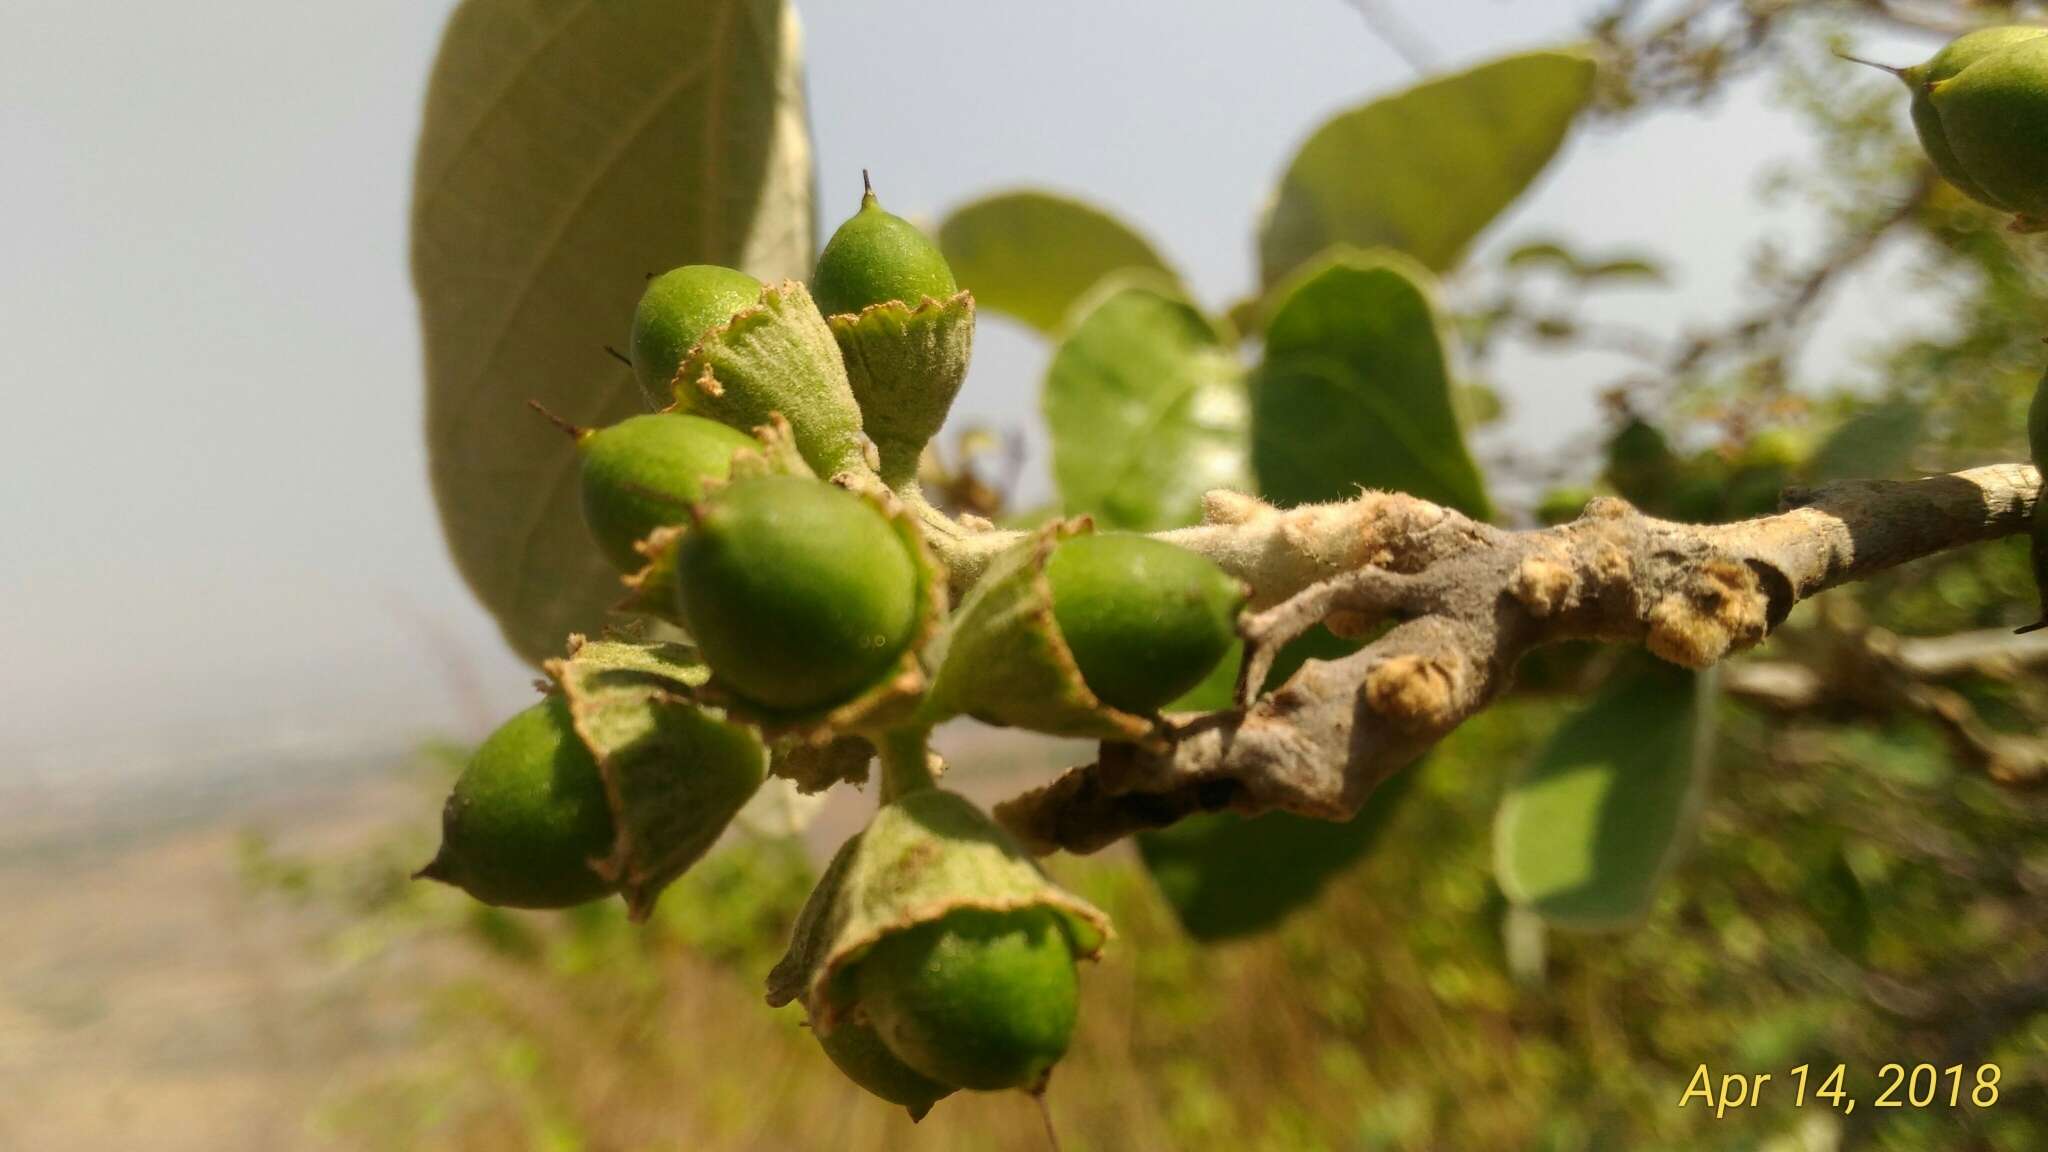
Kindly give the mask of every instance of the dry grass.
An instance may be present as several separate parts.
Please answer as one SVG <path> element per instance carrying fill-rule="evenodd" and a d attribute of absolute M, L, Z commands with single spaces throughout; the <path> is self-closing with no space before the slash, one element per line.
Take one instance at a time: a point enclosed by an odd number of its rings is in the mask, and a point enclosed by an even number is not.
<path fill-rule="evenodd" d="M 769 1010 L 760 988 L 809 880 L 800 852 L 759 848 L 714 856 L 668 895 L 650 928 L 629 927 L 614 903 L 562 915 L 499 914 L 401 877 L 426 854 L 444 765 L 415 778 L 363 785 L 260 817 L 270 842 L 254 851 L 229 824 L 191 829 L 52 874 L 0 869 L 11 929 L 0 970 L 0 1149 L 402 1152 L 1042 1151 L 1048 1146 L 1035 1103 L 1021 1094 L 953 1097 L 919 1125 L 843 1081 L 804 1031 L 797 1009 Z M 1057 876 L 1113 914 L 1120 938 L 1085 975 L 1082 1027 L 1048 1097 L 1066 1152 L 1225 1148 L 1258 1152 L 1828 1148 L 1835 1118 L 1773 1105 L 1721 1122 L 1675 1104 L 1698 1061 L 1764 1069 L 1811 1059 L 1862 1064 L 1934 1053 L 1954 1037 L 1899 1029 L 1841 981 L 1851 969 L 1827 938 L 1798 833 L 1835 838 L 1863 809 L 1813 819 L 1811 783 L 1779 784 L 1766 764 L 1730 770 L 1700 846 L 1644 929 L 1618 937 L 1552 938 L 1546 983 L 1518 985 L 1501 946 L 1501 905 L 1488 871 L 1488 818 L 1504 765 L 1544 724 L 1508 708 L 1467 730 L 1430 765 L 1380 847 L 1311 907 L 1259 938 L 1208 948 L 1189 941 L 1128 853 L 1055 861 Z M 2002 1020 L 1990 1031 L 2010 1089 L 2006 1109 L 1969 1116 L 1889 1116 L 1875 1148 L 2029 1149 L 2048 1065 L 2048 1021 Z M 1904 857 L 1869 915 L 1871 963 L 1924 971 L 1959 944 L 2026 952 L 2044 929 L 2012 922 L 1995 935 L 1956 936 L 1973 921 L 1941 876 Z M 2012 836 L 2029 825 L 1956 825 L 1960 837 Z M 849 797 L 824 840 L 857 823 L 861 798 Z M 1879 791 L 1869 812 L 1913 813 Z M 1819 1143 L 1779 1143 L 1804 1124 Z"/>

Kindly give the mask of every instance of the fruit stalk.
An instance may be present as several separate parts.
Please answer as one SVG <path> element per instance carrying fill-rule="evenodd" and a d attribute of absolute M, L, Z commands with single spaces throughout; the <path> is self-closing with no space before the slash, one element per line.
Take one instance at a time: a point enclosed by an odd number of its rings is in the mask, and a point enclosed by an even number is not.
<path fill-rule="evenodd" d="M 890 731 L 882 738 L 879 749 L 882 768 L 880 799 L 883 804 L 895 802 L 903 797 L 935 786 L 929 747 L 929 727 L 908 726 Z"/>

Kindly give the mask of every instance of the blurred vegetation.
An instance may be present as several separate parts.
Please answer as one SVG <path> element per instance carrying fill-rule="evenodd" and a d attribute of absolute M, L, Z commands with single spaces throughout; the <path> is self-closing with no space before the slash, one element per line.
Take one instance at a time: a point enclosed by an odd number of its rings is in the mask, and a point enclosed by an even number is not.
<path fill-rule="evenodd" d="M 2048 799 L 2034 754 L 2048 714 L 2048 680 L 2016 662 L 1987 661 L 1890 694 L 1862 682 L 1892 638 L 2007 629 L 2036 617 L 2024 541 L 2011 540 L 1920 564 L 1807 604 L 1751 659 L 1817 670 L 1822 690 L 1789 700 L 1732 688 L 1721 702 L 1712 784 L 1692 841 L 1640 927 L 1602 936 L 1549 931 L 1510 909 L 1492 878 L 1492 815 L 1508 778 L 1610 665 L 1581 651 L 1528 670 L 1523 691 L 1453 736 L 1427 763 L 1378 843 L 1313 905 L 1252 940 L 1205 946 L 1185 935 L 1129 851 L 1052 862 L 1057 876 L 1114 915 L 1121 938 L 1085 977 L 1081 1033 L 1047 1100 L 1066 1149 L 1236 1148 L 1292 1152 L 1393 1149 L 2036 1149 L 2048 1147 Z M 1658 283 L 1656 253 L 1610 253 L 1537 237 L 1475 273 L 1450 300 L 1473 367 L 1468 414 L 1497 415 L 1500 391 L 1485 380 L 1495 352 L 1509 343 L 1625 351 L 1635 361 L 1608 393 L 1614 419 L 1563 467 L 1495 454 L 1488 474 L 1524 482 L 1523 520 L 1569 518 L 1589 495 L 1609 490 L 1677 519 L 1718 520 L 1769 512 L 1783 487 L 1839 476 L 1900 476 L 2024 457 L 2023 418 L 2048 334 L 2048 251 L 1926 176 L 1894 82 L 1828 55 L 1870 28 L 1940 31 L 2040 13 L 2030 4 L 1710 1 L 1677 5 L 1616 4 L 1591 30 L 1624 64 L 1604 76 L 1607 115 L 1643 119 L 1666 106 L 1710 100 L 1737 77 L 1761 77 L 1810 129 L 1811 154 L 1774 174 L 1768 196 L 1820 216 L 1825 243 L 1813 258 L 1759 250 L 1754 305 L 1709 332 L 1620 332 L 1595 320 L 1598 290 Z M 371 1083 L 337 1085 L 316 1124 L 345 1146 L 370 1150 L 1044 1149 L 1033 1102 L 1020 1095 L 949 1100 L 919 1127 L 842 1080 L 804 1034 L 797 1010 L 768 1011 L 757 997 L 811 879 L 804 851 L 792 842 L 740 839 L 683 878 L 639 929 L 611 902 L 552 917 L 488 910 L 403 878 L 431 849 L 422 838 L 345 861 L 284 859 L 252 840 L 244 864 L 260 899 L 322 917 L 327 950 L 366 990 L 416 1006 L 418 1042 Z M 1800 352 L 1835 288 L 1881 251 L 1906 254 L 1895 290 L 1929 302 L 1934 324 L 1865 350 L 1851 372 L 1884 381 L 1876 390 L 1809 373 Z M 1966 1066 L 1963 1105 L 1878 1110 L 1879 1067 L 1888 1063 Z M 1701 1063 L 1721 1073 L 1774 1074 L 1763 1103 L 1721 1116 L 1679 1099 Z M 1803 1063 L 1819 1078 L 1839 1063 L 1861 1109 L 1793 1108 L 1789 1071 Z M 1972 1107 L 1968 1079 L 1985 1062 L 2000 1066 L 1998 1102 Z M 443 785 L 454 769 L 444 754 L 427 774 Z"/>
<path fill-rule="evenodd" d="M 1695 843 L 1639 929 L 1617 936 L 1550 935 L 1536 958 L 1491 877 L 1490 821 L 1507 773 L 1561 718 L 1553 703 L 1509 702 L 1459 732 L 1431 758 L 1375 851 L 1310 909 L 1245 942 L 1203 946 L 1185 935 L 1128 854 L 1054 861 L 1056 876 L 1114 915 L 1121 936 L 1103 961 L 1085 972 L 1082 1029 L 1048 1096 L 1065 1148 L 1440 1149 L 2039 1148 L 2048 1106 L 2048 922 L 2037 914 L 2048 871 L 2043 814 L 1955 763 L 1925 724 L 1779 726 L 1727 704 L 1719 773 Z M 672 887 L 647 928 L 630 927 L 616 901 L 557 916 L 496 911 L 402 877 L 432 846 L 423 835 L 344 863 L 284 860 L 251 843 L 247 871 L 268 897 L 344 908 L 326 943 L 367 997 L 400 997 L 422 1013 L 406 1057 L 372 1082 L 337 1086 L 316 1123 L 346 1148 L 483 1150 L 1045 1148 L 1031 1102 L 1021 1095 L 957 1098 L 917 1126 L 843 1081 L 803 1032 L 800 1011 L 765 1009 L 758 990 L 810 882 L 802 852 L 789 841 L 740 840 Z M 1677 1102 L 1702 1061 L 1717 1074 L 1848 1065 L 1847 1089 L 1866 1105 L 1848 1118 L 1782 1093 L 1723 1118 Z M 1889 1061 L 2001 1065 L 2001 1098 L 1992 1108 L 1875 1111 L 1876 1068 Z"/>

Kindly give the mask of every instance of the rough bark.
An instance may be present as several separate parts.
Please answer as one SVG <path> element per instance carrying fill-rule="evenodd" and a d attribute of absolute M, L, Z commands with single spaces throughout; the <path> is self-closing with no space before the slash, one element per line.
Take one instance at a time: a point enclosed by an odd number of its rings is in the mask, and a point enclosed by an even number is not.
<path fill-rule="evenodd" d="M 1505 691 L 1518 658 L 1539 645 L 1578 639 L 1641 644 L 1665 660 L 1700 669 L 1758 643 L 1805 597 L 1935 553 L 2026 531 L 2041 481 L 2033 467 L 2005 464 L 1903 482 L 1849 481 L 1785 493 L 1779 514 L 1726 525 L 1687 525 L 1655 519 L 1614 498 L 1597 499 L 1572 523 L 1542 530 L 1507 532 L 1414 497 L 1372 492 L 1343 503 L 1279 510 L 1237 493 L 1211 493 L 1204 525 L 1161 535 L 1214 559 L 1254 587 L 1242 684 L 1257 685 L 1280 645 L 1319 622 L 1342 634 L 1378 637 L 1343 660 L 1310 662 L 1278 688 L 1231 710 L 1178 719 L 1162 748 L 1105 743 L 1097 760 L 998 807 L 997 816 L 1039 850 L 1093 851 L 1140 829 L 1162 827 L 1196 811 L 1285 811 L 1329 819 L 1350 818 L 1379 784 Z M 971 531 L 939 544 L 941 553 L 1000 549 L 1009 533 Z M 957 574 L 975 568 L 965 555 L 947 560 Z"/>

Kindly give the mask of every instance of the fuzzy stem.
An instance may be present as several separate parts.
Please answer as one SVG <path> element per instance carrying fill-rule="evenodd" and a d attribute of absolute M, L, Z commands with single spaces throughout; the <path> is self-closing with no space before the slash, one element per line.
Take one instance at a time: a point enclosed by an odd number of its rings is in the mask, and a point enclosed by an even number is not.
<path fill-rule="evenodd" d="M 879 743 L 882 774 L 880 797 L 882 803 L 887 804 L 913 793 L 936 786 L 930 768 L 929 727 L 911 726 L 891 730 L 883 735 Z"/>

